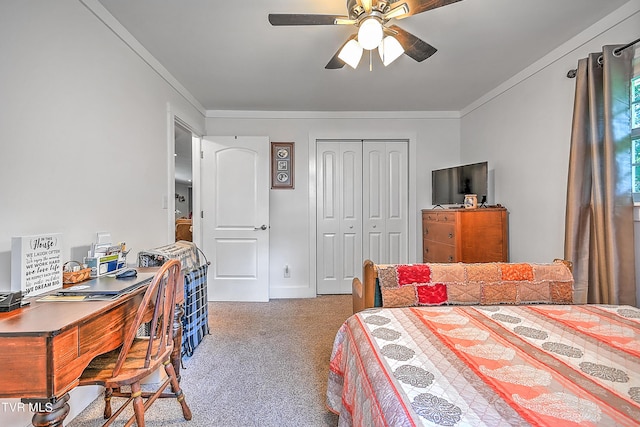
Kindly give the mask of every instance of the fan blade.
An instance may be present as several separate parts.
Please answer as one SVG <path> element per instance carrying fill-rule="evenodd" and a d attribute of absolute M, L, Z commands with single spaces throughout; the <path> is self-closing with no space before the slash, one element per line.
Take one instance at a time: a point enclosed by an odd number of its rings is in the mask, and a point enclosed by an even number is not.
<path fill-rule="evenodd" d="M 383 19 L 385 20 L 389 20 L 396 17 L 401 16 L 407 15 L 409 12 L 409 8 L 407 4 L 403 3 L 400 5 L 390 9 L 383 15 Z"/>
<path fill-rule="evenodd" d="M 348 42 L 356 38 L 358 34 L 353 34 L 343 43 L 325 67 L 325 69 L 339 69 L 344 67 L 345 63 L 345 62 L 341 60 L 338 56 L 341 51 Z"/>
<path fill-rule="evenodd" d="M 397 0 L 390 3 L 390 8 L 393 9 L 397 7 L 402 5 L 403 3 L 407 5 L 409 10 L 408 13 L 398 15 L 393 17 L 397 19 L 401 19 L 424 12 L 430 10 L 442 7 L 462 0 Z"/>
<path fill-rule="evenodd" d="M 410 33 L 395 25 L 392 25 L 386 28 L 391 30 L 398 41 L 405 51 L 404 53 L 416 61 L 421 62 L 436 53 L 437 49 L 420 39 Z"/>
<path fill-rule="evenodd" d="M 347 16 L 337 15 L 300 14 L 269 14 L 268 17 L 270 23 L 274 26 L 287 26 L 310 25 L 328 25 L 351 24 L 356 23 Z"/>
<path fill-rule="evenodd" d="M 372 0 L 357 0 L 357 1 L 364 9 L 366 13 L 370 13 L 372 9 Z"/>

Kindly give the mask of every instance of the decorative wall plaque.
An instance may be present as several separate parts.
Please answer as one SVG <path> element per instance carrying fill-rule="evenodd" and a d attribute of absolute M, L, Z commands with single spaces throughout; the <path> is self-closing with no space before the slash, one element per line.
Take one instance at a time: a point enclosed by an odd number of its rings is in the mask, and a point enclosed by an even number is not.
<path fill-rule="evenodd" d="M 294 142 L 271 142 L 271 155 L 272 159 L 271 164 L 271 189 L 294 189 Z"/>
<path fill-rule="evenodd" d="M 22 291 L 23 297 L 33 296 L 62 287 L 62 256 L 61 252 L 62 244 L 62 233 L 57 233 L 39 235 L 15 237 L 12 238 L 11 263 L 11 291 Z"/>

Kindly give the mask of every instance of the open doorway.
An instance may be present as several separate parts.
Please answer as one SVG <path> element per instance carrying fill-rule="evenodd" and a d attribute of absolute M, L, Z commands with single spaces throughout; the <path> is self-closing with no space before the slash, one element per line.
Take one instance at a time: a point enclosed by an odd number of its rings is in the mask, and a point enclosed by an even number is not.
<path fill-rule="evenodd" d="M 174 171 L 175 185 L 175 240 L 193 241 L 193 170 L 192 166 L 193 162 L 193 153 L 192 132 L 179 122 L 175 120 L 174 151 L 174 161 L 175 167 Z"/>

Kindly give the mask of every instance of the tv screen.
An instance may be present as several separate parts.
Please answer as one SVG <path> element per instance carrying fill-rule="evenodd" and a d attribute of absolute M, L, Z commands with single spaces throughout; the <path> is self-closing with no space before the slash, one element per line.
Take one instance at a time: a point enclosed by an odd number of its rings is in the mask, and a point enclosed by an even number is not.
<path fill-rule="evenodd" d="M 435 170 L 432 171 L 432 205 L 453 205 L 451 204 L 463 205 L 465 194 L 476 194 L 478 199 L 478 203 L 483 200 L 483 196 L 487 197 L 488 177 L 488 161 L 470 164 Z"/>

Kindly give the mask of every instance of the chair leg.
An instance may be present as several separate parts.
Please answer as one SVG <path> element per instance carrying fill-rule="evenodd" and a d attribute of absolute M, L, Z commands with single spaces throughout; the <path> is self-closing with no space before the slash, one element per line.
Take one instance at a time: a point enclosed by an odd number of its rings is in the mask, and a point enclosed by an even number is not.
<path fill-rule="evenodd" d="M 105 405 L 104 410 L 104 419 L 108 419 L 111 418 L 112 412 L 111 405 L 111 401 L 113 390 L 112 388 L 106 388 L 104 394 Z"/>
<path fill-rule="evenodd" d="M 136 382 L 131 385 L 131 389 L 133 401 L 133 405 L 135 416 L 136 423 L 138 427 L 145 427 L 144 414 L 145 411 L 144 404 L 140 382 Z"/>
<path fill-rule="evenodd" d="M 176 397 L 182 408 L 183 416 L 185 420 L 192 420 L 192 413 L 186 402 L 184 394 L 180 387 L 179 383 L 177 379 L 175 370 L 170 360 L 166 360 L 164 363 L 164 367 L 165 371 L 169 377 L 171 385 L 172 390 L 174 390 Z"/>

